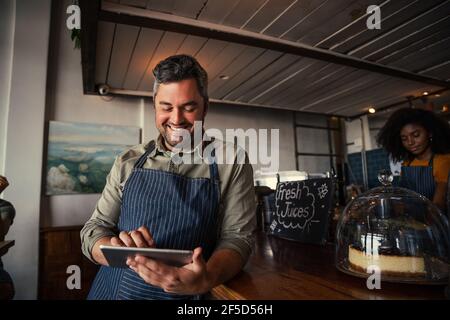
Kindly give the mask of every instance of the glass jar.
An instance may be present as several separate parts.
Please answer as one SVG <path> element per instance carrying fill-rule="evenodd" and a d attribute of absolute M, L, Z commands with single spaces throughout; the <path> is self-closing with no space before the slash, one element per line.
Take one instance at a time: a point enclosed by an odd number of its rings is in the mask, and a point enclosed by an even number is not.
<path fill-rule="evenodd" d="M 390 172 L 382 171 L 378 177 L 383 186 L 372 189 L 352 200 L 346 207 L 339 220 L 336 233 L 336 267 L 343 272 L 353 275 L 366 278 L 378 271 L 382 281 L 422 283 L 426 284 L 439 283 L 446 283 L 449 273 L 449 249 L 448 220 L 433 203 L 423 196 L 408 189 L 393 187 L 391 183 L 393 178 Z"/>

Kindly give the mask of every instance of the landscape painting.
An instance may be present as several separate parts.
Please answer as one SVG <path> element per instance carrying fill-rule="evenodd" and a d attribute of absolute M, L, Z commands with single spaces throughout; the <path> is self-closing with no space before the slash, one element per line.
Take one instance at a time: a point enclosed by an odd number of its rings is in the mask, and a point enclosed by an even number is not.
<path fill-rule="evenodd" d="M 140 128 L 136 127 L 118 126 L 50 121 L 49 126 L 48 148 L 46 182 L 46 195 L 93 193 L 101 193 L 105 185 L 107 176 L 112 167 L 116 156 L 129 147 L 140 143 Z"/>

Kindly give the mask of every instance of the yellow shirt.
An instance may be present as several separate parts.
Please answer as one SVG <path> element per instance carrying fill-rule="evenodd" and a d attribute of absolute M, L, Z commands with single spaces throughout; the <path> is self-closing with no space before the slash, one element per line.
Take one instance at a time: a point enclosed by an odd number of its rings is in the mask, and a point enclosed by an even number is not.
<path fill-rule="evenodd" d="M 435 154 L 433 160 L 433 175 L 435 182 L 440 183 L 447 183 L 450 170 L 450 154 Z M 428 166 L 429 162 L 428 160 L 422 160 L 414 159 L 408 166 Z M 405 166 L 409 163 L 405 161 L 402 165 Z"/>

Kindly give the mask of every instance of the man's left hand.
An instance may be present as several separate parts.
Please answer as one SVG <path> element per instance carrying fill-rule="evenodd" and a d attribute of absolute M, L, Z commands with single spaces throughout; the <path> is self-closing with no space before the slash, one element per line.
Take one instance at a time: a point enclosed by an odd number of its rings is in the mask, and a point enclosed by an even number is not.
<path fill-rule="evenodd" d="M 193 257 L 193 262 L 182 267 L 174 267 L 143 256 L 137 256 L 133 259 L 130 258 L 126 261 L 130 268 L 136 272 L 148 284 L 162 288 L 166 292 L 171 293 L 193 295 L 205 293 L 212 289 L 212 282 L 207 272 L 206 263 L 202 257 L 202 249 L 199 247 L 194 250 Z"/>

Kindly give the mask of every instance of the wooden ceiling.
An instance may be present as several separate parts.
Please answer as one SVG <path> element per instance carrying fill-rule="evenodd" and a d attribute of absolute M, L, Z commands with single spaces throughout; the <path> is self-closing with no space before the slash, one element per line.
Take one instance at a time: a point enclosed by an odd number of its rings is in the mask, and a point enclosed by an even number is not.
<path fill-rule="evenodd" d="M 450 0 L 196 0 L 104 0 L 98 4 L 97 23 L 94 29 L 92 18 L 89 23 L 97 35 L 87 36 L 84 45 L 95 42 L 95 50 L 84 50 L 83 61 L 85 89 L 89 76 L 95 85 L 106 83 L 111 87 L 127 94 L 146 95 L 151 93 L 153 82 L 151 70 L 162 59 L 169 55 L 184 53 L 194 55 L 209 73 L 209 94 L 213 100 L 291 110 L 348 116 L 353 116 L 366 112 L 369 106 L 381 107 L 406 100 L 407 96 L 419 96 L 425 91 L 432 92 L 450 88 Z M 381 8 L 381 30 L 369 30 L 366 25 L 366 7 L 376 4 Z M 210 26 L 222 26 L 236 36 L 223 37 L 223 32 L 210 33 Z M 198 27 L 187 28 L 182 24 L 196 22 Z M 146 14 L 160 18 L 160 22 L 147 19 Z M 95 51 L 95 62 L 87 55 Z M 165 19 L 173 21 L 168 29 Z M 90 67 L 84 66 L 90 58 Z"/>

